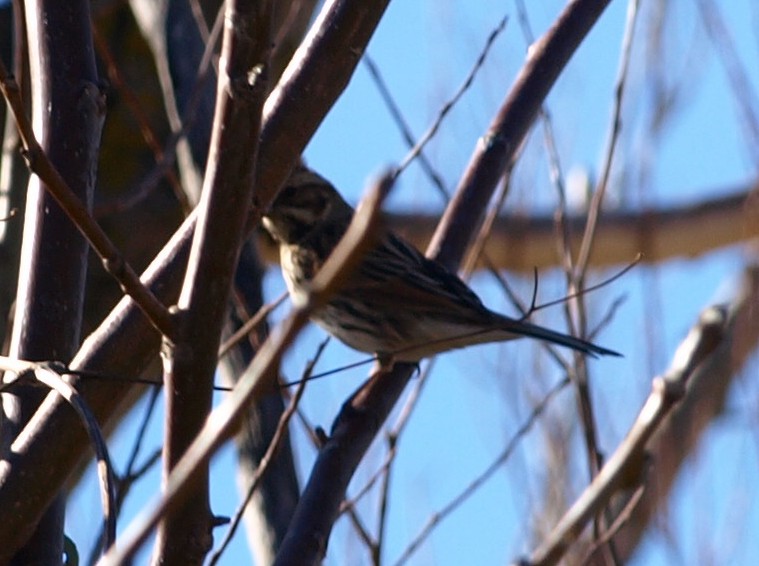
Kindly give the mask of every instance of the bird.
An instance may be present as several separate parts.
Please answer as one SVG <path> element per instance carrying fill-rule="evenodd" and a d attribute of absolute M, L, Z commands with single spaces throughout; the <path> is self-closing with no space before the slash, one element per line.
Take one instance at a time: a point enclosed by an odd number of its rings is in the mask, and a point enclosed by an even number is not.
<path fill-rule="evenodd" d="M 621 354 L 588 341 L 542 327 L 522 319 L 515 319 L 488 309 L 470 287 L 440 263 L 425 256 L 414 247 L 389 230 L 383 230 L 377 241 L 324 306 L 312 313 L 311 320 L 354 350 L 376 355 L 381 365 L 391 367 L 396 362 L 418 363 L 421 359 L 451 350 L 479 344 L 529 337 L 573 349 L 592 357 Z M 262 225 L 279 247 L 281 270 L 290 295 L 296 301 L 308 292 L 309 284 L 347 230 L 355 212 L 329 181 L 304 165 L 297 165 L 262 217 Z"/>

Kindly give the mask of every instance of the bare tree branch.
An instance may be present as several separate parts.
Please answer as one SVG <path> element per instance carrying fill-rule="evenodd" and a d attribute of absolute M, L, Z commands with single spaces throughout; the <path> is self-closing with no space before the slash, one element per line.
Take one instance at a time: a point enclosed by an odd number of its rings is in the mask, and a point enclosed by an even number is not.
<path fill-rule="evenodd" d="M 655 265 L 677 258 L 694 258 L 729 246 L 747 242 L 759 236 L 759 184 L 725 189 L 717 188 L 711 193 L 731 195 L 689 204 L 639 211 L 608 210 L 600 217 L 596 229 L 596 240 L 589 264 L 594 268 L 606 268 L 628 263 L 640 253 L 642 264 Z M 550 215 L 529 215 L 516 213 L 498 216 L 495 221 L 489 237 L 484 243 L 484 252 L 495 268 L 529 273 L 536 269 L 548 269 L 557 267 L 555 219 Z M 389 214 L 389 227 L 421 249 L 428 244 L 439 218 L 436 214 Z M 570 217 L 568 221 L 573 253 L 579 250 L 584 217 Z M 263 236 L 258 239 L 262 258 L 270 263 L 278 263 L 278 252 L 269 238 Z M 480 261 L 478 268 L 486 267 Z"/>
<path fill-rule="evenodd" d="M 230 288 L 242 241 L 252 195 L 263 103 L 267 92 L 271 29 L 271 3 L 251 0 L 230 1 L 226 2 L 225 25 L 216 101 L 216 109 L 207 169 L 198 209 L 198 220 L 191 249 L 188 268 L 176 312 L 178 331 L 176 341 L 164 343 L 164 377 L 167 398 L 164 438 L 163 478 L 167 478 L 202 427 L 211 408 L 212 387 L 222 329 L 227 313 Z M 208 463 L 198 465 L 196 488 L 183 503 L 167 514 L 161 522 L 153 555 L 154 564 L 201 563 L 212 545 L 212 526 L 208 488 Z"/>
<path fill-rule="evenodd" d="M 324 7 L 323 14 L 265 105 L 256 183 L 259 207 L 264 206 L 274 195 L 320 122 L 345 87 L 388 2 L 334 2 Z M 75 418 L 57 396 L 49 396 L 12 447 L 12 459 L 0 463 L 0 524 L 33 524 L 64 483 L 67 476 L 84 453 L 85 437 Z M 159 337 L 129 298 L 125 298 L 118 304 L 95 332 L 87 339 L 70 365 L 72 370 L 135 378 L 158 355 Z M 165 303 L 176 300 L 197 216 L 193 213 L 182 225 L 143 275 L 141 280 Z M 81 382 L 80 390 L 100 422 L 105 422 L 133 387 L 125 382 Z M 22 542 L 27 534 L 18 529 L 3 529 L 0 535 L 3 549 L 13 548 Z M 24 468 L 25 474 L 10 473 L 15 465 Z M 39 499 L 27 496 L 37 489 L 41 492 Z"/>
<path fill-rule="evenodd" d="M 670 369 L 661 376 L 654 378 L 651 393 L 645 402 L 625 439 L 611 456 L 595 478 L 558 523 L 546 541 L 525 560 L 520 564 L 547 565 L 558 563 L 567 549 L 579 536 L 588 522 L 607 505 L 611 497 L 627 478 L 639 476 L 641 463 L 645 460 L 644 455 L 646 444 L 661 424 L 666 416 L 685 395 L 688 382 L 695 370 L 708 359 L 721 343 L 730 320 L 727 309 L 719 307 L 709 307 L 702 314 L 697 324 L 692 329 L 675 353 Z"/>
<path fill-rule="evenodd" d="M 26 30 L 16 32 L 27 33 L 35 131 L 30 127 L 20 133 L 23 141 L 39 137 L 41 145 L 25 146 L 46 155 L 71 189 L 68 196 L 82 207 L 85 216 L 92 201 L 104 108 L 99 90 L 90 30 L 89 3 L 82 0 L 63 3 L 45 0 L 24 2 Z M 9 352 L 11 358 L 30 360 L 69 360 L 78 347 L 80 338 L 88 248 L 86 242 L 53 196 L 52 187 L 33 176 L 28 190 L 14 322 Z M 63 528 L 64 500 L 43 496 L 44 486 L 29 485 L 27 490 L 11 494 L 8 510 L 14 509 L 20 500 L 41 506 L 36 519 L 2 531 L 13 531 L 17 544 L 2 544 L 0 563 L 6 563 L 12 558 L 19 563 L 56 563 L 63 553 Z M 43 397 L 39 389 L 21 385 L 2 394 L 1 465 L 9 472 L 24 476 L 24 470 L 16 467 L 12 444 L 37 409 Z M 0 82 L 5 96 L 7 74 L 2 64 Z M 12 108 L 17 122 L 24 112 L 21 106 Z"/>

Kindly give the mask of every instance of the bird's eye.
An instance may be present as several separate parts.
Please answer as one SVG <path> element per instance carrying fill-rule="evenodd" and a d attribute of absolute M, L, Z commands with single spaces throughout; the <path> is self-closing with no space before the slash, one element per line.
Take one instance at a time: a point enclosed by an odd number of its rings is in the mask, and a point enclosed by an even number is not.
<path fill-rule="evenodd" d="M 316 214 L 320 216 L 324 214 L 328 207 L 329 202 L 327 198 L 323 194 L 314 192 L 308 207 Z"/>
<path fill-rule="evenodd" d="M 325 193 L 320 185 L 316 184 L 288 185 L 281 190 L 271 209 L 276 209 L 280 216 L 288 218 L 290 223 L 298 224 L 304 227 L 318 222 L 329 216 L 331 202 L 329 194 Z"/>
<path fill-rule="evenodd" d="M 297 187 L 293 186 L 286 186 L 281 189 L 276 199 L 275 203 L 286 205 L 297 201 L 297 197 L 298 191 Z"/>

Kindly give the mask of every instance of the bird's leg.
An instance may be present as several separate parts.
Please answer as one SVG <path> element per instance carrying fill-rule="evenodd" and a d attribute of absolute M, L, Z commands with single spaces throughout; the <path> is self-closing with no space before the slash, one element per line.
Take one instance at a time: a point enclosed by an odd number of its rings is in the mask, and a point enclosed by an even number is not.
<path fill-rule="evenodd" d="M 381 352 L 376 352 L 376 357 L 378 368 L 378 373 L 389 373 L 394 367 L 395 362 L 394 357 L 391 353 Z"/>

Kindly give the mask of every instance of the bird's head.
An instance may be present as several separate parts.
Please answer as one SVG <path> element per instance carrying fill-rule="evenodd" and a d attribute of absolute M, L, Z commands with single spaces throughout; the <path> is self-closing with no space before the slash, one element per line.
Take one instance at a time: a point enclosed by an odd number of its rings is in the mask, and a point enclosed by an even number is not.
<path fill-rule="evenodd" d="M 263 217 L 262 221 L 265 228 L 276 241 L 282 244 L 297 244 L 310 235 L 317 229 L 336 224 L 348 226 L 353 213 L 352 209 L 328 181 L 312 171 L 302 166 L 297 165 Z"/>

